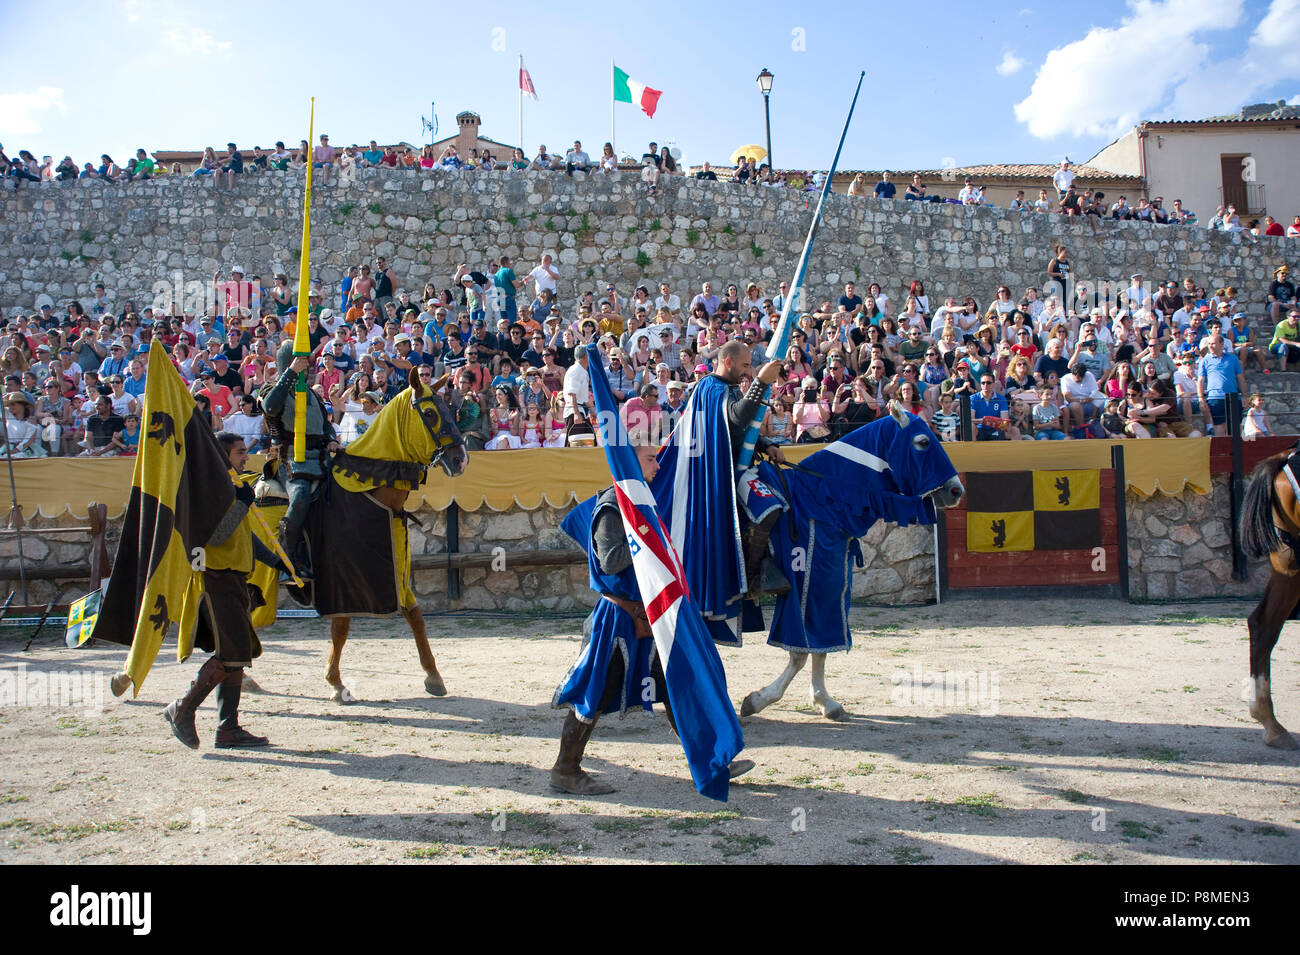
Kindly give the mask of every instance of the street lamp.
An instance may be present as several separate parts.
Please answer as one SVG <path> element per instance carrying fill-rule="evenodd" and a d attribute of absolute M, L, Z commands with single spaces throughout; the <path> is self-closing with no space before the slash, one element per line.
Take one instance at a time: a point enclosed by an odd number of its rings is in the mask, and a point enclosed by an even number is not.
<path fill-rule="evenodd" d="M 774 167 L 772 159 L 770 124 L 770 94 L 774 75 L 764 68 L 757 78 L 758 85 L 764 98 L 766 131 L 767 161 L 770 172 L 774 174 Z"/>

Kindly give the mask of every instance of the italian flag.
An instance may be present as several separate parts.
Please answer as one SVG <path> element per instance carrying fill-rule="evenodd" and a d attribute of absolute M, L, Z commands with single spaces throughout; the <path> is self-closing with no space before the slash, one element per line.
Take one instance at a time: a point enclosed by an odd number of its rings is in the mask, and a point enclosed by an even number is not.
<path fill-rule="evenodd" d="M 630 79 L 627 74 L 616 66 L 613 67 L 613 78 L 614 100 L 618 102 L 624 102 L 637 104 L 647 116 L 652 118 L 657 107 L 658 101 L 662 93 L 643 84 Z"/>

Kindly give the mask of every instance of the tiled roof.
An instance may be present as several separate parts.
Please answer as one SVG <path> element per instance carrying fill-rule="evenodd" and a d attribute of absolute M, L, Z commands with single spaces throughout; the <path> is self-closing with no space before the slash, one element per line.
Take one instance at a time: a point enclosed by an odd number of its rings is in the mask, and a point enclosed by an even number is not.
<path fill-rule="evenodd" d="M 1190 128 L 1201 126 L 1220 126 L 1232 124 L 1261 124 L 1279 122 L 1300 122 L 1300 105 L 1290 105 L 1282 100 L 1275 103 L 1264 103 L 1245 106 L 1237 113 L 1209 117 L 1197 120 L 1165 120 L 1144 122 L 1143 127 L 1167 127 Z"/>
<path fill-rule="evenodd" d="M 914 174 L 919 174 L 925 180 L 941 179 L 947 181 L 969 177 L 977 182 L 984 181 L 1050 180 L 1059 168 L 1059 164 L 1016 164 L 994 163 L 935 169 L 890 170 L 894 182 L 906 184 Z M 1119 174 L 1094 167 L 1072 163 L 1071 168 L 1079 180 L 1141 183 L 1141 177 Z M 860 172 L 872 181 L 880 179 L 881 170 L 842 170 L 837 173 L 837 178 L 845 176 L 854 177 Z"/>

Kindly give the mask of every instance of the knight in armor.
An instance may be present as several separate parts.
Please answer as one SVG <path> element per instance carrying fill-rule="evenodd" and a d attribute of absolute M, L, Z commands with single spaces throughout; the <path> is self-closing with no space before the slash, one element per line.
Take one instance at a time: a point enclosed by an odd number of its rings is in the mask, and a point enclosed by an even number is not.
<path fill-rule="evenodd" d="M 584 624 L 584 642 L 578 659 L 554 694 L 553 706 L 570 708 L 562 728 L 559 753 L 549 776 L 551 789 L 576 795 L 599 795 L 615 791 L 607 782 L 589 775 L 580 767 L 586 747 L 600 715 L 650 709 L 653 702 L 663 702 L 671 729 L 677 732 L 660 660 L 633 567 L 633 557 L 613 486 L 599 493 L 589 514 L 581 504 L 562 524 L 566 532 L 576 537 L 589 535 L 587 550 L 591 588 L 601 597 Z M 646 432 L 633 430 L 628 434 L 647 482 L 652 479 L 658 466 Z M 733 760 L 729 772 L 733 779 L 754 767 L 752 760 Z"/>
<path fill-rule="evenodd" d="M 741 341 L 730 341 L 719 350 L 715 371 L 705 378 L 716 378 L 726 385 L 725 414 L 733 465 L 739 468 L 739 458 L 746 433 L 762 402 L 765 387 L 775 383 L 782 365 L 780 361 L 767 362 L 760 370 L 745 393 L 741 394 L 740 383 L 745 377 L 753 375 L 751 347 Z M 739 512 L 749 596 L 756 598 L 763 593 L 779 594 L 790 590 L 790 583 L 768 552 L 771 530 L 783 511 L 778 507 L 767 508 L 761 516 L 752 514 L 743 505 Z M 766 454 L 775 464 L 785 464 L 785 458 L 780 446 L 759 435 L 756 440 L 755 454 Z M 737 472 L 738 497 L 743 503 L 751 481 L 757 480 L 757 468 L 751 467 Z"/>
<path fill-rule="evenodd" d="M 281 546 L 306 580 L 311 568 L 301 541 L 310 503 L 328 472 L 328 456 L 340 448 L 332 421 L 324 402 L 314 390 L 307 389 L 306 438 L 306 461 L 293 461 L 295 406 L 298 397 L 295 388 L 298 374 L 311 368 L 311 358 L 304 356 L 293 357 L 293 342 L 287 340 L 279 347 L 275 366 L 282 370 L 277 381 L 265 390 L 261 402 L 272 444 L 279 449 L 278 478 L 285 490 L 288 504 L 279 532 Z"/>

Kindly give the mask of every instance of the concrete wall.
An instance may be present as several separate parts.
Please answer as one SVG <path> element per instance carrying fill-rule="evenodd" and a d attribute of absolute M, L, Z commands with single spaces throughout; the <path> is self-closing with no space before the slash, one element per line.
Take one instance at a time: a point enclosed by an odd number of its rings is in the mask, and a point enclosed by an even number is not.
<path fill-rule="evenodd" d="M 579 291 L 612 280 L 625 292 L 642 280 L 670 279 L 679 293 L 691 294 L 705 278 L 720 286 L 754 280 L 771 292 L 792 274 L 814 207 L 815 195 L 667 178 L 652 199 L 634 177 L 580 179 L 549 173 L 362 170 L 353 184 L 314 190 L 312 267 L 332 299 L 348 266 L 385 254 L 406 286 L 418 292 L 428 277 L 445 287 L 459 262 L 480 266 L 490 258 L 509 253 L 525 271 L 547 250 L 558 251 L 561 301 L 573 302 Z M 267 280 L 278 269 L 293 275 L 301 229 L 301 185 L 287 172 L 245 177 L 231 193 L 191 179 L 123 185 L 78 181 L 0 193 L 0 307 L 30 309 L 38 293 L 49 292 L 60 305 L 76 297 L 88 303 L 95 281 L 103 281 L 119 304 L 132 297 L 140 307 L 153 301 L 156 288 L 169 294 L 210 284 L 213 272 L 237 264 Z M 808 277 L 808 294 L 815 300 L 838 297 L 843 281 L 879 282 L 897 304 L 913 278 L 922 277 L 932 298 L 971 293 L 984 302 L 1000 283 L 1016 288 L 1043 283 L 1051 248 L 1062 240 L 1070 247 L 1077 277 L 1126 285 L 1130 272 L 1191 274 L 1207 286 L 1233 284 L 1261 300 L 1281 247 L 1278 239 L 1252 245 L 1237 235 L 1153 228 L 1142 223 L 1067 222 L 1060 216 L 1024 216 L 1001 210 L 831 196 Z"/>
<path fill-rule="evenodd" d="M 1242 167 L 1240 173 L 1254 176 L 1254 182 L 1264 186 L 1265 210 L 1286 227 L 1300 208 L 1300 130 L 1206 130 L 1190 131 L 1154 130 L 1149 133 L 1146 146 L 1148 177 L 1151 195 L 1163 195 L 1169 209 L 1175 196 L 1183 198 L 1185 207 L 1194 210 L 1203 222 L 1207 222 L 1221 202 L 1220 189 L 1223 179 L 1220 156 L 1244 153 L 1254 160 L 1253 171 Z M 1239 207 L 1243 226 L 1247 224 L 1245 211 Z"/>

